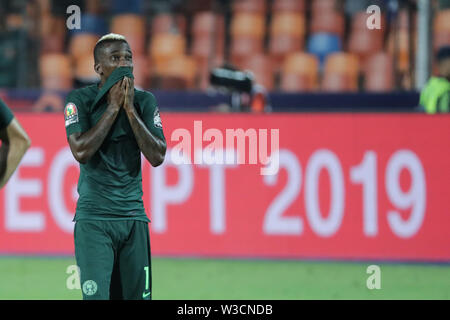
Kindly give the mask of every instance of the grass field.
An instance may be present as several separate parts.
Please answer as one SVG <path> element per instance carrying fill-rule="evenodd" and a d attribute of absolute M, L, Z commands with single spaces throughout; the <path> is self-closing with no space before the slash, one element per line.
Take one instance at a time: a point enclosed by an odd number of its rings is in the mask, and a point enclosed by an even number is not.
<path fill-rule="evenodd" d="M 378 264 L 381 269 L 381 289 L 369 290 L 366 286 L 366 280 L 370 275 L 365 272 L 370 263 L 342 262 L 277 261 L 257 260 L 229 260 L 162 258 L 154 257 L 152 262 L 153 274 L 153 299 L 188 299 L 300 299 L 450 299 L 450 265 Z M 67 267 L 75 263 L 74 258 L 0 257 L 0 299 L 65 299 L 81 299 L 81 290 L 68 290 L 65 282 L 69 276 L 66 272 Z"/>

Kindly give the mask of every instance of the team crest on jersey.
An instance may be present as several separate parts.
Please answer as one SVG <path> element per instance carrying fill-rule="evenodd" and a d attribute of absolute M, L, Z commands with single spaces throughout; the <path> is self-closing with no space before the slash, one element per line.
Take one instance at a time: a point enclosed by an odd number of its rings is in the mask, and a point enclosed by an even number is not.
<path fill-rule="evenodd" d="M 159 110 L 157 109 L 155 109 L 154 116 L 154 125 L 159 128 L 162 128 L 162 122 L 160 117 Z"/>
<path fill-rule="evenodd" d="M 88 280 L 83 283 L 82 289 L 85 294 L 85 295 L 89 296 L 94 295 L 97 291 L 97 285 L 95 281 L 91 280 Z"/>
<path fill-rule="evenodd" d="M 66 127 L 74 123 L 78 122 L 78 113 L 76 105 L 73 103 L 68 103 L 65 107 L 64 111 L 65 119 L 65 125 Z"/>

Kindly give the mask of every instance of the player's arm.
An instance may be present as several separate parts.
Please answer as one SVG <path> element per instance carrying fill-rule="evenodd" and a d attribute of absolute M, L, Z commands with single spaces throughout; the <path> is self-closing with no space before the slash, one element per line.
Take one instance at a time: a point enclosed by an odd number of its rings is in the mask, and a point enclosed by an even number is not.
<path fill-rule="evenodd" d="M 83 164 L 87 162 L 101 146 L 113 124 L 123 104 L 124 98 L 124 90 L 121 85 L 124 85 L 124 81 L 120 81 L 112 87 L 108 93 L 108 106 L 100 119 L 95 126 L 84 132 L 75 132 L 68 137 L 68 141 L 72 154 L 77 161 Z"/>
<path fill-rule="evenodd" d="M 126 78 L 126 89 L 124 107 L 131 127 L 139 147 L 141 151 L 153 167 L 156 167 L 162 164 L 164 160 L 166 151 L 166 142 L 162 139 L 151 132 L 136 111 L 133 104 L 134 98 L 134 85 L 133 80 Z"/>
<path fill-rule="evenodd" d="M 31 144 L 31 140 L 16 118 L 13 118 L 7 127 L 0 131 L 0 139 L 2 142 L 0 149 L 0 188 L 2 188 L 7 182 L 18 166 L 25 153 Z"/>

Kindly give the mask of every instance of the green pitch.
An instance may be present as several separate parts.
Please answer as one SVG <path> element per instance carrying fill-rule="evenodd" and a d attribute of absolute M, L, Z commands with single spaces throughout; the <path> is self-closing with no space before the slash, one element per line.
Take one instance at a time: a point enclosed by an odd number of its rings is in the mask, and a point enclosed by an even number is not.
<path fill-rule="evenodd" d="M 378 264 L 381 272 L 381 289 L 368 290 L 366 283 L 369 276 L 366 272 L 369 263 L 319 262 L 290 261 L 187 259 L 161 258 L 153 258 L 153 299 L 160 299 L 450 299 L 450 265 Z M 66 282 L 70 275 L 66 273 L 68 267 L 75 264 L 74 258 L 34 258 L 0 257 L 0 299 L 81 299 L 81 290 L 67 288 Z"/>

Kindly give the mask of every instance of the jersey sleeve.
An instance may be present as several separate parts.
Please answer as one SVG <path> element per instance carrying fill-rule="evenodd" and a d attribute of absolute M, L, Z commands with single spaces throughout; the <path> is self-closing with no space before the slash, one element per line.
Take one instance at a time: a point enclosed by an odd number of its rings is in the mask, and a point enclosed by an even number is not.
<path fill-rule="evenodd" d="M 1 100 L 0 101 L 0 130 L 6 128 L 12 120 L 14 117 L 14 116 L 12 112 L 5 103 Z"/>
<path fill-rule="evenodd" d="M 164 136 L 162 123 L 158 107 L 157 106 L 156 98 L 150 93 L 147 93 L 147 96 L 144 102 L 145 105 L 143 106 L 142 119 L 149 130 L 154 135 L 165 141 L 165 137 Z"/>
<path fill-rule="evenodd" d="M 66 99 L 64 111 L 64 116 L 66 132 L 67 137 L 74 133 L 79 132 L 86 132 L 89 128 L 88 120 L 86 112 L 86 107 L 83 102 L 81 98 L 74 92 L 70 92 Z"/>

